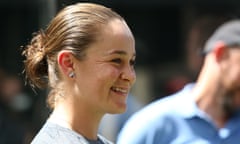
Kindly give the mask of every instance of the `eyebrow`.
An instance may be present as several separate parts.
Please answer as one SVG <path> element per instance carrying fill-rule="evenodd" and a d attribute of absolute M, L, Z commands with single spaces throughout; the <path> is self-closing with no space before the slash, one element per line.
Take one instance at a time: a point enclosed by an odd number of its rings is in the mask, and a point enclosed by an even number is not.
<path fill-rule="evenodd" d="M 116 54 L 123 55 L 127 55 L 127 52 L 122 50 L 115 50 L 108 53 L 109 54 Z M 136 53 L 134 53 L 133 56 L 136 56 Z"/>

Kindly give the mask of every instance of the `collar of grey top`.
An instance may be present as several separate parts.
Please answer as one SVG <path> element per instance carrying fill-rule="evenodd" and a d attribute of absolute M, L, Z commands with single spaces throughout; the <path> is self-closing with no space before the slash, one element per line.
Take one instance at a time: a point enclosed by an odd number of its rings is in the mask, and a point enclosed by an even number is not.
<path fill-rule="evenodd" d="M 69 128 L 65 121 L 61 121 L 57 120 L 54 118 L 50 118 L 46 121 L 48 121 L 48 123 L 53 123 L 51 124 L 57 125 L 65 129 L 67 129 L 73 132 L 73 134 L 74 132 L 76 136 L 79 137 L 81 141 L 85 144 L 112 144 L 112 143 L 100 135 L 99 134 L 97 140 L 92 140 L 88 139 L 80 134 L 74 131 Z"/>
<path fill-rule="evenodd" d="M 85 137 L 84 137 L 89 143 L 90 144 L 104 144 L 104 143 L 98 136 L 97 140 L 91 140 Z"/>

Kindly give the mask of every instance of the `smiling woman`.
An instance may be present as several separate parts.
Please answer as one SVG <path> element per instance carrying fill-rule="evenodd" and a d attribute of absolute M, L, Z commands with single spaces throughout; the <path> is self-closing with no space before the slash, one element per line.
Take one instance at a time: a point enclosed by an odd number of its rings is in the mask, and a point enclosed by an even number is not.
<path fill-rule="evenodd" d="M 101 5 L 88 3 L 78 3 L 66 7 L 56 15 L 45 30 L 41 30 L 32 40 L 23 52 L 23 54 L 26 58 L 24 62 L 25 66 L 26 77 L 32 86 L 36 86 L 40 88 L 50 87 L 51 90 L 48 97 L 48 105 L 52 108 L 52 112 L 49 118 L 43 127 L 31 143 L 42 143 L 46 144 L 61 143 L 67 144 L 74 143 L 112 143 L 97 133 L 100 122 L 105 113 L 123 113 L 126 109 L 126 100 L 131 87 L 134 83 L 136 78 L 134 67 L 134 63 L 136 55 L 135 48 L 135 43 L 133 35 L 131 31 L 123 18 L 112 10 Z"/>

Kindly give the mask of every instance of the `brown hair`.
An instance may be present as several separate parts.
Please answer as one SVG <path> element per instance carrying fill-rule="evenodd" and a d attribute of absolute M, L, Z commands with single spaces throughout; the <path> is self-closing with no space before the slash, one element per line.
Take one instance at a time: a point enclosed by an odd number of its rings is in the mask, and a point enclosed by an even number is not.
<path fill-rule="evenodd" d="M 48 99 L 48 103 L 53 109 L 53 105 L 52 103 L 55 98 L 56 90 L 58 83 L 61 79 L 57 65 L 57 55 L 59 51 L 64 50 L 69 50 L 80 60 L 84 59 L 85 54 L 85 50 L 93 43 L 97 41 L 98 35 L 101 31 L 101 26 L 108 23 L 111 19 L 118 19 L 123 20 L 123 18 L 115 12 L 110 9 L 103 6 L 97 4 L 85 3 L 77 3 L 66 7 L 59 12 L 52 20 L 48 26 L 45 31 L 41 30 L 33 37 L 29 45 L 28 44 L 22 54 L 26 57 L 24 62 L 25 68 L 26 78 L 31 86 L 36 87 L 43 88 L 48 86 L 52 89 L 49 94 Z"/>

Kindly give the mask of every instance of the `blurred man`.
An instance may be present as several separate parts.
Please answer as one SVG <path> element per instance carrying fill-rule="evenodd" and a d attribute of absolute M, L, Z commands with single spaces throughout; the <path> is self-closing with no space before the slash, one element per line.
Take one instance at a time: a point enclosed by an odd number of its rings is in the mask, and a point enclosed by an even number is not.
<path fill-rule="evenodd" d="M 132 116 L 121 132 L 118 138 L 117 144 L 217 144 L 221 143 L 228 144 L 239 144 L 240 140 L 240 20 L 232 20 L 220 26 L 208 40 L 203 48 L 204 61 L 197 79 L 196 83 L 188 84 L 180 91 L 172 95 L 154 102 L 150 104 Z"/>

